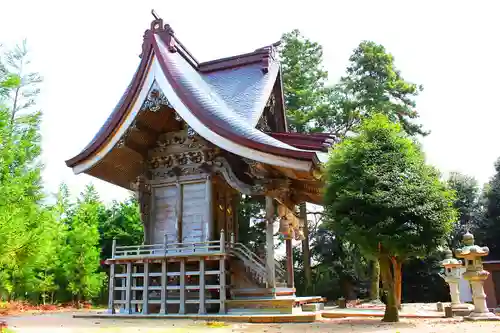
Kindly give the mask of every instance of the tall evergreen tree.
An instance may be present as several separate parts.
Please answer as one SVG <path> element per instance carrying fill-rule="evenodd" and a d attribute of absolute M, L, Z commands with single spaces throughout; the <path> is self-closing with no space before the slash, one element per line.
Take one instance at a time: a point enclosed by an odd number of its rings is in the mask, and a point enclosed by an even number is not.
<path fill-rule="evenodd" d="M 116 239 L 117 244 L 126 245 L 132 245 L 141 244 L 143 241 L 143 226 L 141 221 L 138 203 L 134 197 L 132 197 L 122 202 L 113 201 L 112 205 L 100 214 L 99 228 L 100 238 L 101 259 L 107 259 L 111 257 L 113 239 Z"/>
<path fill-rule="evenodd" d="M 66 274 L 65 278 L 68 282 L 68 288 L 74 296 L 76 301 L 88 300 L 98 295 L 104 281 L 104 274 L 99 272 L 100 264 L 99 235 L 99 214 L 102 214 L 104 207 L 100 201 L 97 193 L 92 185 L 87 185 L 77 202 L 73 210 L 69 215 L 67 219 L 68 228 L 66 246 L 63 251 L 63 267 Z"/>
<path fill-rule="evenodd" d="M 384 321 L 398 321 L 398 295 L 401 289 L 401 267 L 406 258 L 426 255 L 438 248 L 451 231 L 456 215 L 453 206 L 453 193 L 439 179 L 439 173 L 432 167 L 426 165 L 424 156 L 419 146 L 405 134 L 400 125 L 391 123 L 386 115 L 375 115 L 373 119 L 364 121 L 360 130 L 359 135 L 345 140 L 332 152 L 327 165 L 327 181 L 325 195 L 325 207 L 331 228 L 339 235 L 358 245 L 363 252 L 371 253 L 379 259 L 384 289 L 388 294 Z"/>
<path fill-rule="evenodd" d="M 450 248 L 453 249 L 457 247 L 461 241 L 462 235 L 468 231 L 474 232 L 475 230 L 480 218 L 479 196 L 480 192 L 479 186 L 476 180 L 472 177 L 455 172 L 450 174 L 447 182 L 449 187 L 456 191 L 456 197 L 454 202 L 454 206 L 458 213 L 458 221 L 455 225 L 448 242 Z"/>
<path fill-rule="evenodd" d="M 36 86 L 40 81 L 39 74 L 27 72 L 29 63 L 26 44 L 24 44 L 6 52 L 0 58 L 0 134 L 0 205 L 4 208 L 0 212 L 0 287 L 1 296 L 9 298 L 36 291 L 38 283 L 35 270 L 45 247 L 45 229 L 49 224 L 51 216 L 40 203 L 43 198 L 41 175 L 42 166 L 39 159 L 41 153 L 39 128 L 42 112 L 32 110 L 38 93 Z"/>
<path fill-rule="evenodd" d="M 349 64 L 346 71 L 346 75 L 342 77 L 336 88 L 336 99 L 340 104 L 349 120 L 345 129 L 348 131 L 353 130 L 359 125 L 364 118 L 380 113 L 386 115 L 390 121 L 400 123 L 404 131 L 410 135 L 418 134 L 423 135 L 429 134 L 420 125 L 413 121 L 419 116 L 415 109 L 416 105 L 415 97 L 423 90 L 423 86 L 406 81 L 402 76 L 401 72 L 396 68 L 393 55 L 387 52 L 384 46 L 370 41 L 362 41 L 354 51 L 349 60 Z M 324 117 L 319 113 L 316 117 Z M 324 116 L 329 117 L 328 111 Z"/>
<path fill-rule="evenodd" d="M 500 259 L 500 157 L 495 163 L 495 173 L 488 183 L 484 187 L 482 195 L 480 199 L 483 206 L 483 210 L 480 222 L 480 226 L 477 231 L 477 235 L 478 241 L 489 247 L 490 251 L 489 257 L 496 259 Z"/>

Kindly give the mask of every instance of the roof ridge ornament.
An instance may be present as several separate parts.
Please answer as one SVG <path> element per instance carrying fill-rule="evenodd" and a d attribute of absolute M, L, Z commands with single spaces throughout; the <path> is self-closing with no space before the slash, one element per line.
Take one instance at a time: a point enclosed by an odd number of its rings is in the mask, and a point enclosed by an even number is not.
<path fill-rule="evenodd" d="M 175 42 L 174 31 L 169 24 L 163 24 L 163 19 L 158 15 L 154 9 L 150 10 L 154 18 L 150 25 L 150 29 L 146 30 L 143 37 L 143 43 L 141 57 L 143 56 L 151 45 L 153 36 L 155 34 L 159 35 L 167 47 L 170 52 L 176 52 Z"/>

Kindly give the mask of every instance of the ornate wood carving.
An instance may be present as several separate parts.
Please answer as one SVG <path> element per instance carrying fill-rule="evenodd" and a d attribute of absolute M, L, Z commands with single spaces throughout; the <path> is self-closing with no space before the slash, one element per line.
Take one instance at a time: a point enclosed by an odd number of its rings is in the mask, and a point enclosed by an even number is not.
<path fill-rule="evenodd" d="M 283 234 L 283 236 L 287 239 L 295 238 L 297 240 L 303 240 L 304 238 L 303 231 L 302 231 L 304 224 L 303 220 L 296 216 L 295 212 L 281 203 L 278 207 L 278 216 L 280 219 L 280 223 L 279 232 Z"/>
<path fill-rule="evenodd" d="M 162 106 L 166 106 L 173 109 L 171 104 L 161 90 L 158 85 L 156 81 L 154 81 L 149 91 L 148 95 L 141 108 L 141 111 L 146 111 L 148 110 L 152 112 L 158 112 Z"/>
<path fill-rule="evenodd" d="M 199 136 L 187 130 L 183 131 L 167 133 L 160 136 L 157 142 L 157 147 L 150 152 L 149 164 L 152 170 L 154 179 L 158 179 L 194 174 L 200 174 L 204 173 L 203 166 L 214 159 L 216 152 L 215 148 L 211 148 L 207 142 Z"/>

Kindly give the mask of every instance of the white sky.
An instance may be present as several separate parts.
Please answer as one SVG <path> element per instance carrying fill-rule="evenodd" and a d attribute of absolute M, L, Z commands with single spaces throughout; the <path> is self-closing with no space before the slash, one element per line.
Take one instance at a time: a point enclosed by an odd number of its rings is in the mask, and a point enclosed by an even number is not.
<path fill-rule="evenodd" d="M 242 2 L 213 0 L 209 1 L 110 1 L 19 1 L 1 1 L 0 42 L 9 45 L 26 38 L 32 50 L 33 65 L 45 78 L 39 105 L 45 114 L 43 123 L 44 177 L 48 191 L 55 192 L 60 182 L 65 181 L 76 195 L 88 181 L 93 181 L 104 200 L 123 199 L 127 192 L 84 175 L 75 176 L 63 162 L 78 153 L 96 133 L 119 99 L 138 64 L 143 32 L 148 28 L 152 18 L 150 11 L 153 7 L 174 29 L 177 36 L 200 61 L 248 52 L 278 40 L 283 32 L 296 28 L 324 47 L 325 65 L 333 82 L 343 73 L 352 50 L 364 39 L 381 43 L 395 56 L 397 65 L 406 79 L 424 85 L 425 90 L 417 101 L 422 123 L 433 132 L 423 143 L 429 161 L 445 173 L 457 170 L 476 177 L 482 184 L 493 174 L 493 163 L 500 154 L 498 123 L 500 115 L 497 101 L 500 71 L 498 35 L 500 30 L 499 5 L 496 1 L 352 1 L 301 1 L 255 0 Z M 236 6 L 245 3 L 245 7 Z"/>

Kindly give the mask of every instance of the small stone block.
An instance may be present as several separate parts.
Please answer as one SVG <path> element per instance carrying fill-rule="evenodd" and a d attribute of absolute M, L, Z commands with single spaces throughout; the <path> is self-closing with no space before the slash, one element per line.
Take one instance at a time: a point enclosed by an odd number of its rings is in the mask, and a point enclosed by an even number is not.
<path fill-rule="evenodd" d="M 338 307 L 341 308 L 345 308 L 347 307 L 346 300 L 343 298 L 339 298 L 338 301 Z"/>
<path fill-rule="evenodd" d="M 443 304 L 440 302 L 439 301 L 436 305 L 438 313 L 439 312 L 443 312 L 444 310 Z"/>
<path fill-rule="evenodd" d="M 445 316 L 446 318 L 450 318 L 453 317 L 453 312 L 451 306 L 448 306 L 444 308 Z"/>
<path fill-rule="evenodd" d="M 324 309 L 324 304 L 322 303 L 311 303 L 307 304 L 303 304 L 302 307 L 302 311 L 307 312 L 312 312 L 319 311 Z"/>

